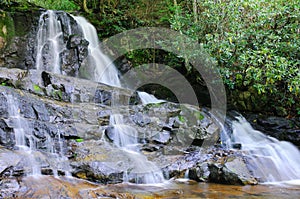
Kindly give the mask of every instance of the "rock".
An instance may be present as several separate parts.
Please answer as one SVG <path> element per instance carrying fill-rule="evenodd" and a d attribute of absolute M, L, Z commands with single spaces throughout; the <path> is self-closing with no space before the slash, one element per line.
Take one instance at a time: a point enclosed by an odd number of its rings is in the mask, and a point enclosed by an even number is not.
<path fill-rule="evenodd" d="M 139 112 L 133 115 L 132 116 L 132 121 L 139 125 L 139 126 L 143 127 L 151 123 L 151 119 L 145 115 Z"/>
<path fill-rule="evenodd" d="M 242 144 L 240 143 L 233 143 L 232 146 L 232 148 L 237 149 L 241 149 L 242 148 Z"/>
<path fill-rule="evenodd" d="M 95 103 L 103 104 L 108 105 L 112 104 L 111 103 L 112 97 L 112 93 L 106 90 L 97 89 L 95 92 L 95 101 L 94 99 Z"/>
<path fill-rule="evenodd" d="M 56 178 L 52 176 L 41 176 L 37 177 L 29 176 L 21 179 L 17 178 L 9 178 L 1 180 L 0 187 L 0 197 L 3 198 L 63 198 L 67 199 L 72 198 L 82 199 L 89 198 L 102 198 L 113 199 L 117 198 L 122 199 L 132 199 L 137 198 L 138 194 L 128 193 L 124 188 L 116 186 L 117 187 L 106 186 L 106 187 L 95 185 L 95 184 L 80 180 L 76 180 L 76 178 L 71 179 L 60 177 L 61 178 Z"/>
<path fill-rule="evenodd" d="M 126 153 L 116 147 L 112 147 L 102 142 L 98 141 L 87 141 L 82 143 L 78 143 L 74 152 L 76 154 L 76 158 L 70 163 L 73 168 L 72 174 L 78 177 L 86 179 L 91 181 L 105 183 L 103 184 L 112 183 L 118 183 L 123 182 L 123 173 L 131 168 L 130 161 L 128 163 L 128 158 L 131 159 Z"/>
<path fill-rule="evenodd" d="M 15 198 L 15 197 L 20 189 L 20 187 L 19 183 L 17 179 L 2 179 L 0 185 L 0 197 L 3 198 Z"/>
<path fill-rule="evenodd" d="M 226 163 L 222 164 L 215 163 L 211 164 L 208 165 L 210 171 L 209 180 L 209 181 L 219 183 L 230 184 L 245 185 L 249 184 L 254 185 L 258 183 L 256 179 L 252 176 L 245 162 L 242 158 L 238 157 L 231 157 L 226 160 Z"/>
<path fill-rule="evenodd" d="M 232 151 L 228 152 L 221 149 L 216 150 L 212 148 L 206 151 L 201 150 L 196 148 L 195 151 L 182 155 L 173 162 L 169 160 L 170 164 L 166 167 L 164 169 L 165 172 L 169 173 L 170 177 L 183 178 L 188 172 L 188 179 L 200 182 L 211 182 L 227 184 L 236 184 L 241 185 L 252 184 L 256 184 L 258 183 L 254 176 L 252 175 L 250 170 L 244 159 L 244 155 L 240 152 L 236 151 Z"/>
<path fill-rule="evenodd" d="M 290 119 L 281 117 L 269 116 L 271 117 L 261 115 L 253 114 L 246 114 L 245 116 L 254 128 L 266 134 L 276 138 L 280 140 L 288 141 L 294 144 L 299 148 L 300 148 L 300 126 L 299 119 L 295 118 Z"/>
<path fill-rule="evenodd" d="M 4 148 L 0 148 L 0 177 L 2 178 L 6 176 L 6 177 L 11 175 L 15 173 L 17 166 L 21 161 L 22 157 L 16 153 L 10 150 Z"/>
<path fill-rule="evenodd" d="M 66 45 L 66 49 L 61 53 L 62 61 L 62 70 L 65 75 L 77 77 L 79 74 L 79 72 L 81 65 L 85 58 L 87 58 L 88 54 L 88 41 L 85 40 L 82 36 L 78 35 L 70 35 Z"/>
<path fill-rule="evenodd" d="M 170 132 L 168 131 L 163 130 L 162 132 L 159 132 L 154 135 L 151 139 L 153 141 L 160 144 L 166 144 L 170 141 L 171 137 Z"/>
<path fill-rule="evenodd" d="M 6 44 L 5 51 L 0 51 L 1 55 L 0 56 L 0 67 L 16 68 L 17 67 L 23 69 L 29 68 L 33 68 L 34 64 L 34 60 L 32 52 L 35 46 L 35 37 L 37 29 L 36 29 L 39 17 L 41 11 L 34 9 L 30 11 L 26 11 L 16 9 L 12 11 L 5 11 L 1 16 L 6 16 L 7 20 L 6 30 L 7 34 L 6 39 Z"/>

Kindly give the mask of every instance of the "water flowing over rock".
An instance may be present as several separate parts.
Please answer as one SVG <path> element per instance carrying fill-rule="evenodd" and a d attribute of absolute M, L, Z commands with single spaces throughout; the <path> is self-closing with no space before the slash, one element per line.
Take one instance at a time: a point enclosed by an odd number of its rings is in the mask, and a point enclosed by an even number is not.
<path fill-rule="evenodd" d="M 242 149 L 248 152 L 247 157 L 249 164 L 248 164 L 254 174 L 260 181 L 264 182 L 285 181 L 292 180 L 300 178 L 300 162 L 298 161 L 300 158 L 300 152 L 295 146 L 290 143 L 283 141 L 279 141 L 275 138 L 269 137 L 260 132 L 253 129 L 247 121 L 243 118 L 239 118 L 239 120 L 233 122 L 233 134 L 232 139 L 234 142 L 241 143 Z"/>
<path fill-rule="evenodd" d="M 36 150 L 51 156 L 51 151 L 62 153 L 70 159 L 73 175 L 82 177 L 93 181 L 107 183 L 115 183 L 124 181 L 125 171 L 130 171 L 137 160 L 132 159 L 131 166 L 127 161 L 126 155 L 121 156 L 114 166 L 110 164 L 109 169 L 105 169 L 106 160 L 97 155 L 92 155 L 94 151 L 106 150 L 102 154 L 125 154 L 127 153 L 113 146 L 105 135 L 111 135 L 110 140 L 115 140 L 114 132 L 109 130 L 117 126 L 112 124 L 117 118 L 113 120 L 112 113 L 116 113 L 115 106 L 111 107 L 111 101 L 101 100 L 101 93 L 105 96 L 118 96 L 119 102 L 118 113 L 122 114 L 124 124 L 128 125 L 136 131 L 138 136 L 137 150 L 145 151 L 152 148 L 161 152 L 169 153 L 168 148 L 164 149 L 169 143 L 179 148 L 171 153 L 182 155 L 195 138 L 204 140 L 218 131 L 218 127 L 207 114 L 196 108 L 192 109 L 187 105 L 185 106 L 166 102 L 161 104 L 135 105 L 127 106 L 132 92 L 121 88 L 116 88 L 98 83 L 52 73 L 33 70 L 25 71 L 18 69 L 8 69 L 1 71 L 1 79 L 17 89 L 1 86 L 1 114 L 3 119 L 0 127 L 3 134 L 0 141 L 8 147 L 13 147 L 15 138 L 12 126 L 7 122 L 8 114 L 6 95 L 13 95 L 19 102 L 19 109 L 24 121 L 28 122 L 28 128 L 24 135 L 33 136 L 36 141 Z M 63 174 L 64 168 L 56 168 L 47 161 L 41 161 L 41 167 L 42 173 L 57 172 Z M 85 149 L 94 139 L 103 142 L 103 139 L 107 139 L 106 143 L 90 149 Z M 128 167 L 118 168 L 119 162 Z M 115 177 L 111 178 L 115 166 Z M 84 144 L 75 141 L 82 139 Z M 133 178 L 129 177 L 127 181 L 134 181 Z M 81 155 L 81 151 L 90 151 Z M 109 160 L 115 159 L 113 155 Z M 51 143 L 52 149 L 48 150 Z M 105 170 L 96 171 L 100 168 Z M 63 158 L 58 160 L 64 162 Z"/>
<path fill-rule="evenodd" d="M 255 114 L 246 114 L 245 117 L 253 127 L 254 128 L 270 136 L 274 137 L 279 140 L 291 142 L 299 148 L 300 148 L 300 117 L 291 118 L 291 119 L 272 116 L 269 117 L 261 115 Z"/>
<path fill-rule="evenodd" d="M 159 103 L 164 102 L 164 100 L 160 100 L 158 99 L 153 95 L 149 94 L 145 92 L 138 92 L 138 95 L 141 100 L 143 104 L 155 103 Z"/>
<path fill-rule="evenodd" d="M 39 21 L 39 28 L 37 34 L 37 39 L 36 58 L 35 62 L 37 70 L 44 70 L 56 73 L 61 74 L 72 76 L 78 76 L 81 64 L 87 56 L 88 54 L 87 48 L 89 43 L 82 38 L 82 33 L 78 26 L 73 18 L 66 13 L 57 11 L 48 10 L 41 15 Z"/>
<path fill-rule="evenodd" d="M 246 121 L 233 119 L 229 125 L 232 132 L 224 127 L 208 109 L 185 104 L 178 104 L 156 99 L 151 95 L 122 88 L 118 76 L 118 72 L 107 57 L 100 50 L 97 38 L 91 39 L 96 34 L 94 28 L 80 17 L 74 17 L 61 11 L 48 11 L 40 13 L 41 17 L 36 19 L 35 26 L 25 38 L 31 38 L 34 32 L 38 37 L 38 45 L 34 49 L 32 42 L 28 47 L 31 52 L 31 62 L 27 64 L 19 60 L 20 67 L 14 62 L 6 68 L 0 67 L 0 197 L 24 196 L 35 197 L 42 190 L 34 190 L 38 181 L 48 185 L 50 190 L 57 185 L 64 191 L 52 193 L 53 197 L 61 196 L 83 198 L 109 197 L 114 198 L 135 198 L 130 194 L 119 194 L 113 191 L 108 193 L 91 183 L 83 183 L 78 180 L 73 184 L 71 176 L 99 184 L 134 183 L 162 183 L 166 179 L 189 178 L 190 182 L 214 182 L 228 184 L 256 184 L 260 182 L 299 179 L 299 150 L 288 143 L 267 137 L 252 129 Z M 69 191 L 69 187 L 79 185 L 90 189 L 77 191 L 75 195 Z M 211 144 L 202 146 L 205 141 L 218 140 L 221 133 L 220 143 L 206 142 Z M 291 163 L 287 165 L 281 163 L 276 166 L 278 160 Z M 92 64 L 104 61 L 99 66 Z M 48 31 L 52 25 L 51 31 L 56 30 L 53 34 Z M 259 141 L 264 146 L 256 146 Z M 57 178 L 50 177 L 45 175 L 52 175 Z M 38 172 L 33 171 L 38 168 Z"/>
<path fill-rule="evenodd" d="M 118 76 L 118 72 L 116 68 L 110 59 L 105 55 L 104 55 L 100 49 L 100 45 L 95 27 L 91 24 L 84 18 L 79 16 L 73 16 L 82 30 L 84 37 L 89 43 L 88 48 L 89 54 L 86 60 L 86 66 L 80 76 L 82 76 L 95 81 L 118 87 L 122 87 Z"/>

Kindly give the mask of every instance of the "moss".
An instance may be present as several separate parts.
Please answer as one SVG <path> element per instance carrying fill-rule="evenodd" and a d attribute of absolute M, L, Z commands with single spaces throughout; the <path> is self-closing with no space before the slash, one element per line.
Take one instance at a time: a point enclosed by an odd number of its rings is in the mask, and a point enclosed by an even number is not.
<path fill-rule="evenodd" d="M 42 90 L 38 85 L 34 84 L 33 83 L 33 88 L 35 92 L 41 92 Z"/>
<path fill-rule="evenodd" d="M 178 118 L 180 122 L 185 123 L 186 121 L 185 117 L 181 115 L 179 115 Z"/>
<path fill-rule="evenodd" d="M 1 41 L 0 46 L 0 50 L 4 48 L 11 40 L 14 36 L 15 34 L 14 22 L 12 18 L 8 13 L 4 11 L 0 11 L 0 35 Z"/>
<path fill-rule="evenodd" d="M 204 116 L 199 112 L 195 111 L 194 113 L 194 117 L 195 115 L 196 119 L 201 120 L 205 119 L 204 118 Z"/>
<path fill-rule="evenodd" d="M 77 142 L 83 142 L 85 140 L 81 138 L 74 140 Z"/>
<path fill-rule="evenodd" d="M 61 100 L 62 100 L 62 91 L 60 90 L 52 90 L 52 93 L 51 91 L 50 96 L 54 98 L 54 99 Z"/>

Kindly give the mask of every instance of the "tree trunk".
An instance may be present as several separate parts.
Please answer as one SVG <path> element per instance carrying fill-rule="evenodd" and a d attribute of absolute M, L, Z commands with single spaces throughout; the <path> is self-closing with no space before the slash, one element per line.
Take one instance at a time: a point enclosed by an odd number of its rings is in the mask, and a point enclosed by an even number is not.
<path fill-rule="evenodd" d="M 196 24 L 198 20 L 197 19 L 198 12 L 197 11 L 197 0 L 193 0 L 193 9 L 194 21 Z"/>
<path fill-rule="evenodd" d="M 101 15 L 105 13 L 104 7 L 105 8 L 104 4 L 104 0 L 100 0 L 99 9 L 100 9 L 100 13 Z"/>
<path fill-rule="evenodd" d="M 83 8 L 85 12 L 90 13 L 90 11 L 87 6 L 87 0 L 83 0 Z"/>

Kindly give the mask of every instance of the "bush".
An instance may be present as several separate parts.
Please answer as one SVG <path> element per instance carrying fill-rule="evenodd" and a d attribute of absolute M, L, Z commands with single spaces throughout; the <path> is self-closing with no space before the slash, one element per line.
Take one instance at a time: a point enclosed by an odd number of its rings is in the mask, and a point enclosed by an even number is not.
<path fill-rule="evenodd" d="M 73 1 L 69 0 L 42 0 L 44 1 L 38 0 L 27 0 L 30 2 L 42 7 L 46 9 L 57 10 L 63 10 L 67 11 L 78 10 L 79 8 Z"/>
<path fill-rule="evenodd" d="M 276 110 L 280 107 L 285 107 L 288 111 L 296 113 L 297 108 L 299 111 L 300 79 L 300 29 L 299 25 L 300 19 L 300 6 L 299 1 L 295 0 L 220 0 L 216 1 L 210 0 L 201 0 L 197 2 L 197 13 L 193 12 L 188 9 L 192 6 L 184 1 L 177 6 L 172 8 L 174 12 L 170 22 L 173 29 L 188 35 L 196 41 L 202 43 L 204 47 L 217 62 L 224 81 L 229 91 L 238 90 L 244 91 L 253 89 L 259 96 L 266 96 L 264 103 L 270 105 L 269 110 Z"/>

